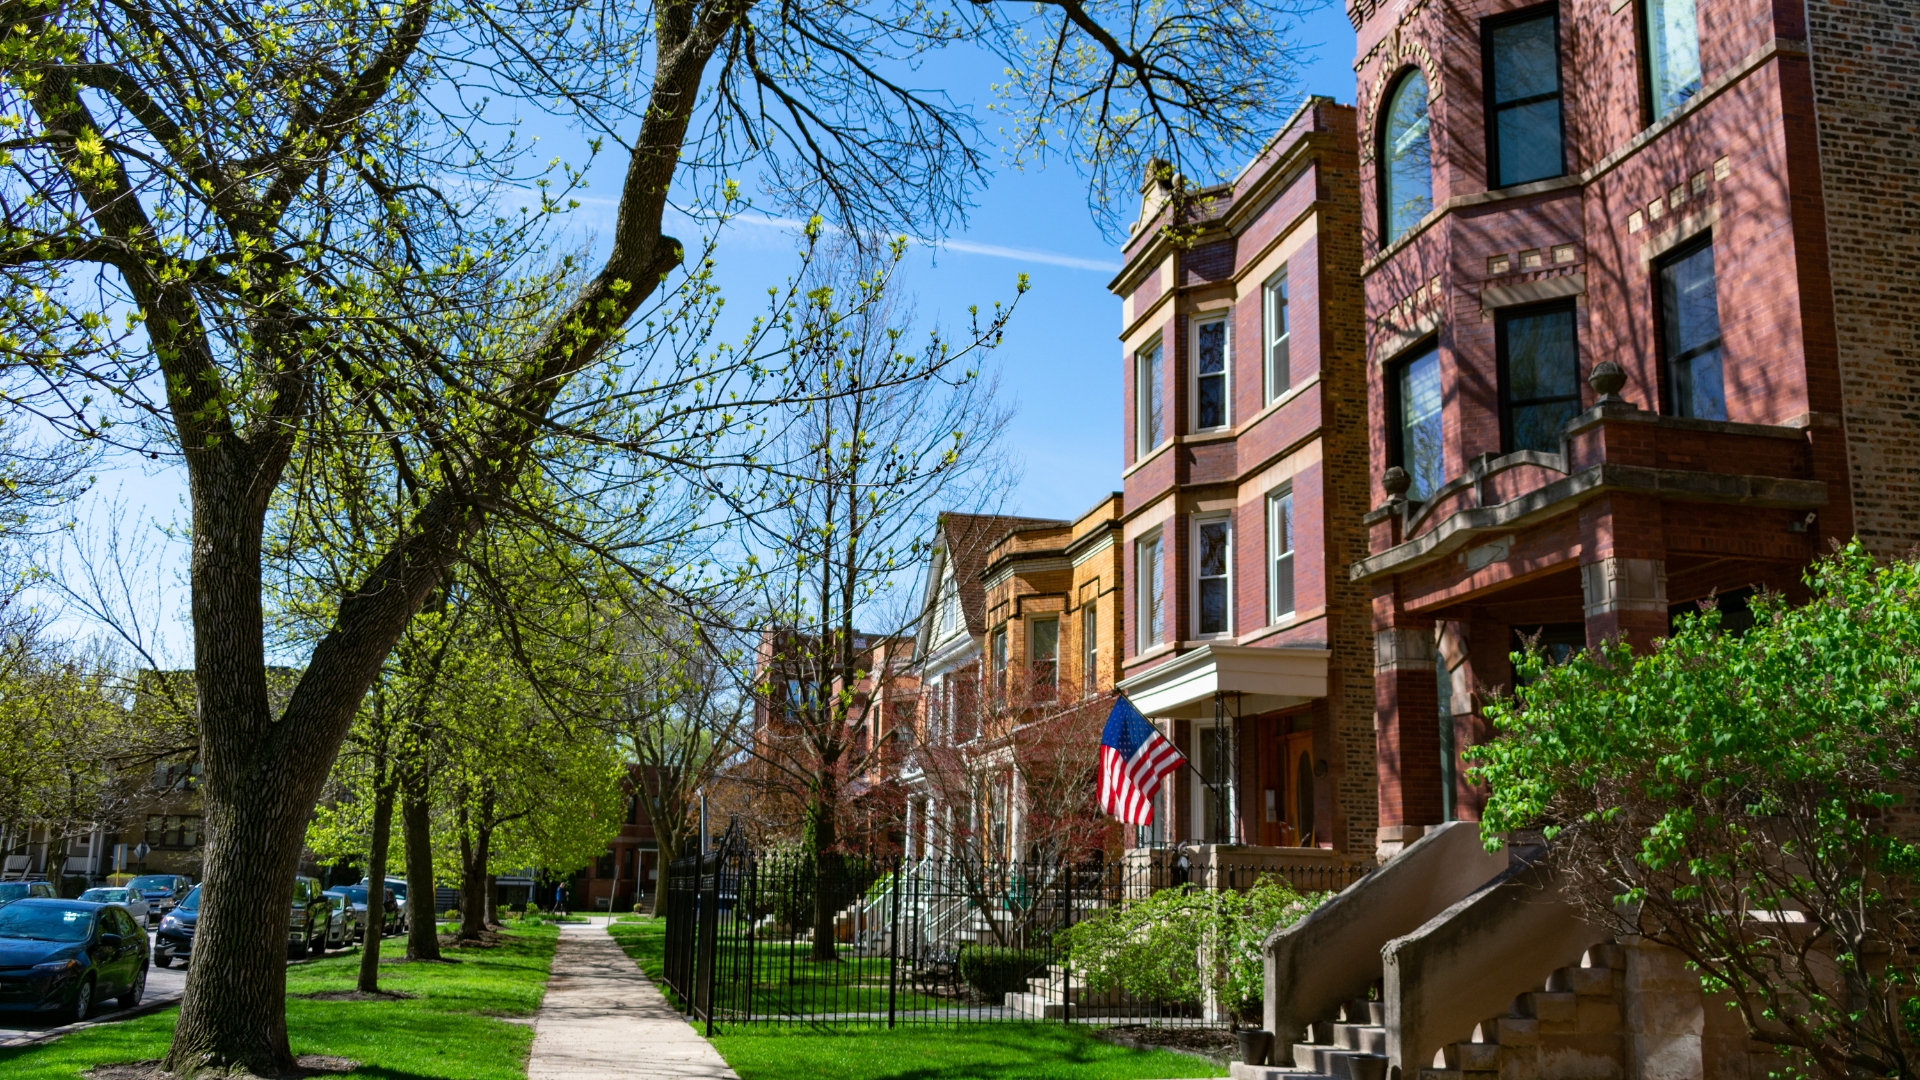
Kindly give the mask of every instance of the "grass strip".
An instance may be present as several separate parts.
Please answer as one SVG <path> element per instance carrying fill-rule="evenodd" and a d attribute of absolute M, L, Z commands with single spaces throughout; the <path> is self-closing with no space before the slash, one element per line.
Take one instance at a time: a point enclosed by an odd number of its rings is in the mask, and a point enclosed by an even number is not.
<path fill-rule="evenodd" d="M 532 1018 L 543 996 L 557 934 L 549 928 L 509 930 L 503 943 L 491 948 L 447 948 L 443 953 L 458 964 L 382 964 L 381 989 L 416 995 L 390 1001 L 313 1001 L 295 995 L 353 990 L 360 961 L 357 949 L 292 967 L 288 971 L 287 1022 L 293 1053 L 337 1055 L 362 1063 L 352 1076 L 438 1080 L 523 1080 L 533 1035 L 531 1025 L 510 1023 L 501 1017 Z M 162 1058 L 172 1038 L 176 1008 L 125 1022 L 100 1024 L 40 1045 L 0 1050 L 0 1074 L 11 1080 L 73 1080 L 93 1065 Z M 385 948 L 401 953 L 405 943 L 395 938 Z"/>

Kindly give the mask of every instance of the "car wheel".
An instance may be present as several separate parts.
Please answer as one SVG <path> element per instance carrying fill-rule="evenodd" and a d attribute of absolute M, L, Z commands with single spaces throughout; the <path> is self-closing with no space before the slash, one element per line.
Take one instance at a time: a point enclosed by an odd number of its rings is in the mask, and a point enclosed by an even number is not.
<path fill-rule="evenodd" d="M 170 968 L 174 960 L 174 954 L 170 951 L 158 951 L 153 954 L 153 963 L 162 968 Z"/>
<path fill-rule="evenodd" d="M 324 954 L 328 945 L 330 929 L 323 929 L 319 935 L 309 940 L 308 945 L 308 951 L 310 955 L 319 956 Z"/>
<path fill-rule="evenodd" d="M 86 1020 L 92 1012 L 94 984 L 93 976 L 88 976 L 81 982 L 74 999 L 65 1009 L 60 1017 L 61 1023 L 74 1023 Z"/>
<path fill-rule="evenodd" d="M 143 966 L 137 974 L 134 984 L 128 991 L 117 998 L 117 1003 L 124 1009 L 132 1009 L 140 1003 L 143 995 L 147 978 L 147 969 Z"/>

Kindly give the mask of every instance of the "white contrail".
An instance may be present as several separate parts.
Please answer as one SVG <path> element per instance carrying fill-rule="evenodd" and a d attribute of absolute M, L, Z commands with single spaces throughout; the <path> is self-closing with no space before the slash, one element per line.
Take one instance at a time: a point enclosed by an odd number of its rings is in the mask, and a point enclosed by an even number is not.
<path fill-rule="evenodd" d="M 934 249 L 1101 272 L 1111 273 L 1119 271 L 1119 264 L 1052 252 L 979 243 L 962 240 L 932 240 L 915 237 L 914 242 Z M 729 222 L 796 231 L 805 228 L 805 222 L 796 219 L 754 214 L 742 214 L 731 218 Z"/>

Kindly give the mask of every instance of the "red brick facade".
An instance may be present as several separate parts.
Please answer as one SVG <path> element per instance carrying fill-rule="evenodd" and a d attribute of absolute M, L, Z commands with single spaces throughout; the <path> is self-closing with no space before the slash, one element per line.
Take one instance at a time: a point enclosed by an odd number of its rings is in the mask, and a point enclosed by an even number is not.
<path fill-rule="evenodd" d="M 1359 219 L 1354 112 L 1327 99 L 1312 99 L 1234 183 L 1201 192 L 1180 223 L 1197 234 L 1187 247 L 1171 243 L 1162 228 L 1170 212 L 1153 191 L 1113 288 L 1123 299 L 1125 514 L 1122 559 L 1126 585 L 1121 675 L 1133 679 L 1208 644 L 1329 651 L 1326 694 L 1304 705 L 1239 719 L 1236 771 L 1240 842 L 1265 845 L 1309 845 L 1371 855 L 1376 815 L 1368 590 L 1348 579 L 1346 566 L 1365 556 L 1366 449 L 1359 282 Z M 1230 522 L 1229 626 L 1205 635 L 1196 627 L 1195 521 Z M 1223 316 L 1227 323 L 1227 423 L 1202 429 L 1195 399 L 1195 323 Z M 1291 491 L 1293 502 L 1292 611 L 1274 612 L 1270 498 Z M 1162 350 L 1163 439 L 1156 446 L 1141 446 L 1137 357 L 1157 342 Z M 1140 543 L 1157 534 L 1163 546 L 1164 633 L 1157 642 L 1143 637 Z M 1267 285 L 1286 281 L 1287 387 L 1278 391 L 1266 377 Z M 1176 776 L 1162 839 L 1201 838 L 1191 769 Z M 1195 759 L 1198 720 L 1165 720 L 1177 743 Z M 1313 804 L 1310 827 L 1295 800 L 1302 796 Z"/>
<path fill-rule="evenodd" d="M 1443 768 L 1442 737 L 1459 749 L 1487 737 L 1477 707 L 1513 677 L 1508 655 L 1519 634 L 1542 629 L 1547 643 L 1588 644 L 1620 636 L 1645 646 L 1696 600 L 1755 587 L 1795 592 L 1807 561 L 1857 530 L 1883 553 L 1915 542 L 1912 419 L 1920 384 L 1911 356 L 1920 250 L 1913 224 L 1915 27 L 1910 4 L 1785 6 L 1747 0 L 1697 5 L 1699 86 L 1685 102 L 1656 118 L 1647 66 L 1647 0 L 1541 6 L 1497 0 L 1423 0 L 1406 5 L 1350 5 L 1358 36 L 1360 182 L 1371 428 L 1371 554 L 1351 572 L 1373 590 L 1382 844 L 1408 840 L 1444 816 L 1477 817 L 1477 797 L 1458 762 Z M 1495 94 L 1484 77 L 1494 28 L 1517 13 L 1555 10 L 1565 174 L 1493 188 L 1487 125 Z M 1497 339 L 1503 316 L 1572 301 L 1580 396 L 1554 447 L 1518 448 L 1501 403 L 1516 399 Z M 1680 417 L 1660 277 L 1663 261 L 1710 242 L 1725 417 Z M 1432 211 L 1382 244 L 1383 107 L 1409 70 L 1427 78 Z M 1413 466 L 1400 444 L 1399 362 L 1432 348 L 1439 359 L 1441 448 L 1437 489 L 1402 497 L 1385 482 L 1392 466 Z M 1617 363 L 1624 385 L 1607 399 L 1595 364 Z M 1437 714 L 1444 685 L 1453 716 L 1445 728 Z"/>

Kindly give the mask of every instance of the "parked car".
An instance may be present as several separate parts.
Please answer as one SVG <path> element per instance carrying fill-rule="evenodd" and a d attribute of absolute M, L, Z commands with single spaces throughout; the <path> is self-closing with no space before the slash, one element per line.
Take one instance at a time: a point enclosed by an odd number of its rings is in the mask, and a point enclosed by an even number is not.
<path fill-rule="evenodd" d="M 338 887 L 335 891 L 345 895 L 352 905 L 355 921 L 355 940 L 364 940 L 368 923 L 367 908 L 368 888 L 364 885 Z M 391 889 L 385 889 L 383 901 L 383 923 L 382 936 L 389 936 L 399 931 L 401 915 L 398 909 L 398 901 Z"/>
<path fill-rule="evenodd" d="M 98 1000 L 115 997 L 124 1008 L 138 1004 L 145 990 L 150 952 L 146 933 L 123 907 L 81 901 L 31 897 L 0 907 L 0 1011 L 51 1013 L 62 1023 L 87 1019 Z"/>
<path fill-rule="evenodd" d="M 405 933 L 409 925 L 406 905 L 408 893 L 408 884 L 405 878 L 389 876 L 385 878 L 386 886 L 393 895 L 399 911 L 398 928 L 392 933 Z M 363 878 L 359 885 L 363 887 L 368 885 L 367 879 Z"/>
<path fill-rule="evenodd" d="M 152 908 L 140 890 L 130 887 L 97 887 L 84 890 L 77 899 L 88 902 L 117 905 L 128 911 L 144 927 L 150 919 Z"/>
<path fill-rule="evenodd" d="M 171 874 L 149 874 L 137 876 L 128 882 L 127 887 L 139 890 L 157 915 L 163 915 L 181 901 L 193 887 L 193 881 L 185 875 Z"/>
<path fill-rule="evenodd" d="M 50 883 L 45 881 L 9 881 L 0 883 L 0 907 L 18 900 L 30 898 L 56 898 Z"/>
<path fill-rule="evenodd" d="M 331 913 L 331 901 L 325 897 L 322 885 L 315 877 L 297 876 L 294 881 L 289 920 L 288 947 L 290 958 L 322 954 L 325 949 L 329 933 L 328 924 Z"/>
<path fill-rule="evenodd" d="M 185 960 L 190 958 L 199 910 L 201 887 L 196 885 L 162 918 L 156 936 L 153 961 L 160 967 L 170 967 L 175 958 Z"/>
<path fill-rule="evenodd" d="M 356 939 L 358 923 L 351 900 L 340 889 L 328 889 L 323 894 L 329 902 L 329 915 L 326 948 L 346 948 L 353 944 Z"/>

